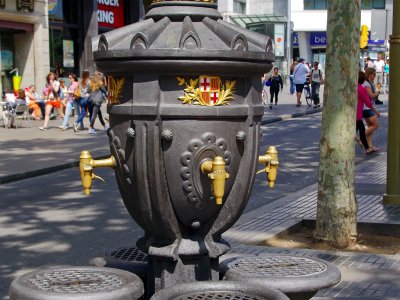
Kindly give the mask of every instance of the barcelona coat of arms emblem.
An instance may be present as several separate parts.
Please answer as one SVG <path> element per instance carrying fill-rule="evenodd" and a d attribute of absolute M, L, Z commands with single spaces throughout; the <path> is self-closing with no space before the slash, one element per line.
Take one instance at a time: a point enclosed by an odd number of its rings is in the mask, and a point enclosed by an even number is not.
<path fill-rule="evenodd" d="M 217 77 L 199 76 L 200 84 L 199 82 L 200 88 L 200 96 L 203 102 L 207 104 L 209 106 L 213 106 L 217 103 L 219 96 L 220 79 L 221 78 Z"/>
<path fill-rule="evenodd" d="M 190 79 L 188 83 L 184 78 L 180 77 L 176 77 L 179 86 L 187 86 L 184 90 L 184 96 L 177 98 L 185 104 L 191 104 L 207 106 L 212 106 L 227 105 L 230 101 L 234 99 L 233 94 L 236 83 L 236 81 L 232 81 L 226 80 L 224 85 L 222 83 L 220 77 L 203 75 L 195 79 Z"/>

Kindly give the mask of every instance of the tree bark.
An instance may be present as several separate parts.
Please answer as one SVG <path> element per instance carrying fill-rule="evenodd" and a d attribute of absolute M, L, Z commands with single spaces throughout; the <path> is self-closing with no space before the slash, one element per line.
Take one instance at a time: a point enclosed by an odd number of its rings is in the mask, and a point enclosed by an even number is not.
<path fill-rule="evenodd" d="M 327 48 L 326 75 L 324 95 L 324 103 L 321 136 L 320 141 L 320 162 L 318 178 L 318 195 L 316 227 L 314 233 L 315 239 L 324 241 L 338 248 L 343 249 L 355 242 L 357 231 L 357 211 L 358 207 L 355 195 L 354 185 L 355 181 L 355 157 L 354 142 L 356 117 L 359 47 L 361 10 L 360 5 L 360 0 L 328 0 Z"/>

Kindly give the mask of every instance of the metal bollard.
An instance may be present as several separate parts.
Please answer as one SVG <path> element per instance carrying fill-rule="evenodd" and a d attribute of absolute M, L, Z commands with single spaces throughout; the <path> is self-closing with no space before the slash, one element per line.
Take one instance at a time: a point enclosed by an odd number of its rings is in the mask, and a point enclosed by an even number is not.
<path fill-rule="evenodd" d="M 285 294 L 278 290 L 260 285 L 243 282 L 225 281 L 198 281 L 196 282 L 183 283 L 167 288 L 163 289 L 156 293 L 150 300 L 173 300 L 177 299 L 182 300 L 199 299 L 209 300 L 207 299 L 220 300 L 226 299 L 245 300 L 289 300 Z"/>
<path fill-rule="evenodd" d="M 337 267 L 320 259 L 304 257 L 298 257 L 287 255 L 271 254 L 263 256 L 245 256 L 232 258 L 222 262 L 220 265 L 220 275 L 226 280 L 240 281 L 244 282 L 255 283 L 281 290 L 284 293 L 292 300 L 303 300 L 312 298 L 318 291 L 324 288 L 330 287 L 340 282 L 341 274 Z"/>
<path fill-rule="evenodd" d="M 11 284 L 9 292 L 10 300 L 74 300 L 127 300 L 138 299 L 143 295 L 144 291 L 143 283 L 139 277 L 129 272 L 121 270 L 109 268 L 89 267 L 70 267 L 59 267 L 39 269 L 16 278 Z"/>

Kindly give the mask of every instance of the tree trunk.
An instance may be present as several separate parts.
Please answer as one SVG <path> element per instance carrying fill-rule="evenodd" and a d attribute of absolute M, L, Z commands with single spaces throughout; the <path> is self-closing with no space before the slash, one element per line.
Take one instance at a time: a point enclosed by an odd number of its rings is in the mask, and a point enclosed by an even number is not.
<path fill-rule="evenodd" d="M 318 191 L 317 218 L 314 238 L 324 241 L 338 248 L 345 248 L 356 241 L 357 229 L 357 205 L 354 188 L 355 178 L 355 157 L 354 142 L 356 117 L 359 47 L 361 10 L 360 5 L 360 0 L 328 0 L 327 48 L 326 75 L 324 95 L 324 103 L 320 147 L 320 162 L 318 180 Z"/>

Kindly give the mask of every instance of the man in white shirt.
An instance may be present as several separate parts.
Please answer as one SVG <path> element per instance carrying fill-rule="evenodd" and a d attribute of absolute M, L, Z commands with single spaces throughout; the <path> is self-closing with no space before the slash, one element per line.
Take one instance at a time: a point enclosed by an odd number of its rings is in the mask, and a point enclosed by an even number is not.
<path fill-rule="evenodd" d="M 304 59 L 300 58 L 298 62 L 299 62 L 295 67 L 293 71 L 294 81 L 296 88 L 297 106 L 300 106 L 301 104 L 300 98 L 305 84 L 307 80 L 306 76 L 310 71 L 310 70 L 307 65 L 304 64 Z"/>
<path fill-rule="evenodd" d="M 376 86 L 379 82 L 379 85 L 377 86 L 382 87 L 383 85 L 383 76 L 385 63 L 384 62 L 382 59 L 382 57 L 379 53 L 377 56 L 377 59 L 374 63 L 374 67 L 376 71 L 376 76 L 374 82 Z"/>

